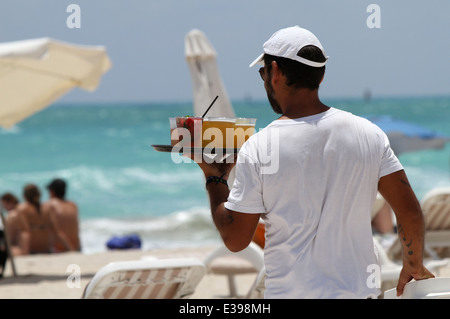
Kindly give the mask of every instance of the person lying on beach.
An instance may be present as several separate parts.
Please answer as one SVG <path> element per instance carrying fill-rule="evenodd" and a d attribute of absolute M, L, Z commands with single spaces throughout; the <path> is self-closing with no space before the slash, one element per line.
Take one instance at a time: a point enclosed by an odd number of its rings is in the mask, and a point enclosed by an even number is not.
<path fill-rule="evenodd" d="M 0 211 L 1 215 L 0 226 L 0 268 L 1 266 L 0 278 L 3 277 L 3 273 L 5 269 L 6 262 L 8 257 L 8 253 L 14 254 L 13 253 L 13 249 L 11 241 L 12 237 L 10 231 L 14 234 L 14 221 L 15 209 L 19 202 L 17 198 L 11 193 L 7 192 L 1 196 Z M 3 216 L 3 210 L 7 211 L 7 216 Z M 8 244 L 10 249 L 9 253 L 8 251 Z"/>
<path fill-rule="evenodd" d="M 362 118 L 324 104 L 319 99 L 318 90 L 324 76 L 327 57 L 319 40 L 308 30 L 296 26 L 279 30 L 263 45 L 263 53 L 250 66 L 261 64 L 259 71 L 271 106 L 280 117 L 248 139 L 239 151 L 236 163 L 207 163 L 187 154 L 198 163 L 206 178 L 206 187 L 210 201 L 212 218 L 226 246 L 236 252 L 246 248 L 252 240 L 261 216 L 265 223 L 265 243 L 264 254 L 266 273 L 265 298 L 376 298 L 380 293 L 379 281 L 369 281 L 378 263 L 374 249 L 371 225 L 371 213 L 378 190 L 394 211 L 403 248 L 403 265 L 396 291 L 401 295 L 407 282 L 435 277 L 423 266 L 424 222 L 420 205 L 409 183 L 403 167 L 392 151 L 386 134 L 372 123 Z M 236 166 L 235 179 L 230 191 L 227 183 L 228 173 Z"/>

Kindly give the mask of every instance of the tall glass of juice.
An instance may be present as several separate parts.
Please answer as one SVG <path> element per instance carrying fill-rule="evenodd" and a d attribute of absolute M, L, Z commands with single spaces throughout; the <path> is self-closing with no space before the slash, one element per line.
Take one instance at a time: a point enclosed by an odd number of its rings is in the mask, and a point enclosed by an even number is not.
<path fill-rule="evenodd" d="M 203 119 L 202 128 L 202 147 L 211 148 L 234 148 L 233 141 L 235 122 L 235 118 L 225 117 L 209 117 Z"/>
<path fill-rule="evenodd" d="M 256 118 L 236 118 L 235 122 L 234 137 L 234 147 L 237 148 L 241 148 L 242 146 L 249 137 L 254 134 L 255 130 Z"/>

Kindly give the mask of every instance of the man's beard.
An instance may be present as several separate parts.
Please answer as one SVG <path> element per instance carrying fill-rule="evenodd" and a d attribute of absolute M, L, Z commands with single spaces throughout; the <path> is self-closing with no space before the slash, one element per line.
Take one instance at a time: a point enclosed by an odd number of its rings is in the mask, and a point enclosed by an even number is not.
<path fill-rule="evenodd" d="M 266 84 L 266 91 L 268 99 L 272 108 L 275 113 L 279 114 L 283 114 L 282 110 L 274 95 L 273 87 L 272 87 L 271 83 L 271 79 L 269 79 Z"/>

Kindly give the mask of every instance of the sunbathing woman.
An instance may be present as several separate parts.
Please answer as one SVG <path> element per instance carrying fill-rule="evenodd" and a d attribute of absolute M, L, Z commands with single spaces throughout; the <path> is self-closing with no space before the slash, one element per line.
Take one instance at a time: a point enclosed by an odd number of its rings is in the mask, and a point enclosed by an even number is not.
<path fill-rule="evenodd" d="M 20 242 L 21 254 L 25 254 L 51 253 L 51 227 L 49 213 L 42 211 L 40 199 L 41 194 L 37 186 L 32 184 L 25 185 L 23 193 L 25 201 L 19 205 L 17 209 L 21 222 L 21 231 Z"/>

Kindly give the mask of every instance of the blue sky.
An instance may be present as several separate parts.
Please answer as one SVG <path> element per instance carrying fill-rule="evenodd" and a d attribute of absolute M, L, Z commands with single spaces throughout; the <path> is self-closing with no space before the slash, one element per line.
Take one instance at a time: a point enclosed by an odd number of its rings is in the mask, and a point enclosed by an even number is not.
<path fill-rule="evenodd" d="M 450 1 L 446 0 L 338 0 L 318 0 L 312 1 L 290 0 L 102 0 L 2 0 L 0 7 L 0 41 L 4 42 L 41 37 L 48 37 L 80 44 L 106 46 L 114 67 L 105 75 L 98 90 L 92 93 L 75 90 L 64 97 L 62 101 L 192 101 L 192 89 L 189 71 L 184 55 L 184 38 L 189 31 L 195 28 L 203 31 L 218 52 L 217 63 L 230 98 L 236 100 L 246 98 L 265 99 L 265 91 L 256 69 L 249 69 L 248 64 L 261 52 L 263 43 L 278 29 L 296 24 L 311 30 L 319 38 L 330 58 L 321 91 L 321 97 L 361 97 L 365 89 L 370 89 L 374 97 L 397 96 L 450 95 Z M 66 24 L 67 6 L 73 2 L 81 7 L 81 29 L 69 29 Z M 366 10 L 371 3 L 379 5 L 381 28 L 368 28 L 366 21 L 370 14 Z"/>

